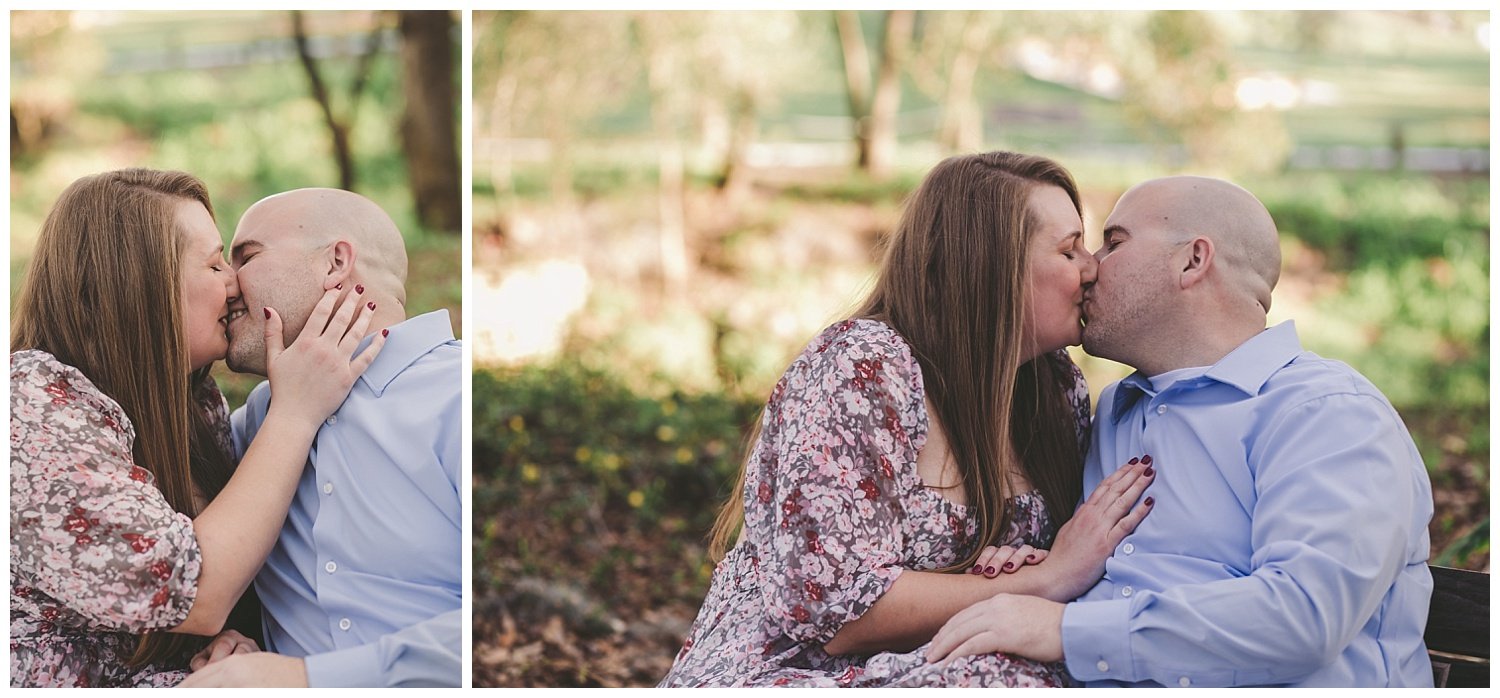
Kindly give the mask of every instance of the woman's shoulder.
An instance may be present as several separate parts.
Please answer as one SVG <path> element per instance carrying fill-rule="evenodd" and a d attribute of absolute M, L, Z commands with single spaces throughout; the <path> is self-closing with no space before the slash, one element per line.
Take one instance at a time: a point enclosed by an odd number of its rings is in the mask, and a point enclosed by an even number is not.
<path fill-rule="evenodd" d="M 850 390 L 870 396 L 879 393 L 895 398 L 898 403 L 921 402 L 925 394 L 921 370 L 907 341 L 887 323 L 869 318 L 854 318 L 838 322 L 825 329 L 808 344 L 782 377 L 773 393 L 773 400 L 790 391 L 807 396 L 839 397 Z"/>
<path fill-rule="evenodd" d="M 11 353 L 11 393 L 13 422 L 22 417 L 15 410 L 29 404 L 33 409 L 25 410 L 24 414 L 60 414 L 83 412 L 97 413 L 102 423 L 123 432 L 129 440 L 134 438 L 133 426 L 118 403 L 104 393 L 79 369 L 63 362 L 47 351 L 36 349 L 24 349 Z"/>
<path fill-rule="evenodd" d="M 877 360 L 887 363 L 894 362 L 899 369 L 917 369 L 909 343 L 890 325 L 882 321 L 869 318 L 852 318 L 835 323 L 824 330 L 805 347 L 800 358 L 816 363 L 824 361 L 842 361 Z"/>

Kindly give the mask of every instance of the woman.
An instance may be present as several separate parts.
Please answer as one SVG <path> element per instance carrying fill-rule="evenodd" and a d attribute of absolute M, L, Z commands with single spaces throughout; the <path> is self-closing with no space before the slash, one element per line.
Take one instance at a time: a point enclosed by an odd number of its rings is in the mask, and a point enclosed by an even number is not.
<path fill-rule="evenodd" d="M 354 292 L 333 312 L 339 292 L 325 295 L 292 346 L 283 348 L 281 318 L 272 308 L 265 308 L 269 374 L 277 397 L 266 424 L 235 467 L 225 402 L 207 372 L 227 352 L 227 329 L 245 310 L 231 310 L 238 295 L 203 183 L 185 173 L 130 169 L 83 177 L 68 187 L 45 220 L 13 315 L 11 371 L 11 681 L 16 686 L 162 686 L 180 682 L 198 637 L 216 634 L 276 540 L 319 424 L 334 411 L 383 345 L 382 336 L 351 361 L 369 321 Z"/>
<path fill-rule="evenodd" d="M 1080 304 L 1097 266 L 1083 247 L 1080 199 L 1069 173 L 1049 160 L 1007 152 L 949 158 L 935 167 L 907 203 L 873 291 L 853 317 L 829 328 L 811 342 L 774 387 L 736 491 L 714 529 L 712 554 L 719 555 L 737 529 L 740 540 L 717 566 L 706 601 L 663 686 L 744 685 L 855 686 L 942 685 L 1062 685 L 1069 680 L 1061 666 L 990 654 L 931 667 L 917 650 L 957 611 L 1002 591 L 1071 599 L 1098 579 L 1110 550 L 1148 509 L 1130 506 L 1152 478 L 1140 465 L 1122 468 L 1115 483 L 1126 489 L 1106 506 L 1084 505 L 1076 513 L 1088 416 L 1086 385 L 1062 348 L 1081 342 Z M 1033 563 L 1010 574 L 947 574 L 976 568 L 985 543 L 1015 547 Z M 1002 558 L 993 550 L 984 550 L 985 561 Z"/>

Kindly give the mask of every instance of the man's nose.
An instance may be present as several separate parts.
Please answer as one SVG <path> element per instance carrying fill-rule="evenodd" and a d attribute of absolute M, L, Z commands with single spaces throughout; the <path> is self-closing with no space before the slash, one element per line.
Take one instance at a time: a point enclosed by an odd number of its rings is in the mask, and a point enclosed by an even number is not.
<path fill-rule="evenodd" d="M 1097 280 L 1099 264 L 1099 260 L 1093 254 L 1085 254 L 1080 257 L 1083 264 L 1081 275 L 1083 284 L 1092 284 Z"/>
<path fill-rule="evenodd" d="M 226 288 L 228 297 L 230 302 L 234 302 L 240 298 L 241 294 L 238 282 L 238 274 L 231 268 L 226 276 Z"/>

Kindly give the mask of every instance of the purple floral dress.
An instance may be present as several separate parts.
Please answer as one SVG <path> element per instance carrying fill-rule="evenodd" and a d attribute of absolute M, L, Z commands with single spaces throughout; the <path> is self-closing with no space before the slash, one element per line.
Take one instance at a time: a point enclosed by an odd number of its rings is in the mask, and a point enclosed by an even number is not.
<path fill-rule="evenodd" d="M 134 429 L 118 404 L 98 390 L 86 376 L 43 351 L 25 350 L 11 354 L 10 631 L 11 686 L 171 686 L 186 678 L 187 653 L 175 661 L 133 668 L 125 665 L 137 646 L 137 633 L 174 627 L 186 619 L 197 592 L 202 557 L 190 517 L 173 510 L 155 485 L 153 474 L 133 463 Z M 223 398 L 209 380 L 197 390 L 196 399 L 211 415 L 222 446 L 228 442 L 228 419 Z"/>
<path fill-rule="evenodd" d="M 926 664 L 923 647 L 908 653 L 887 652 L 868 656 L 831 656 L 821 649 L 845 624 L 865 614 L 904 570 L 930 570 L 952 564 L 978 545 L 975 522 L 966 509 L 924 486 L 914 466 L 929 431 L 921 371 L 905 341 L 888 324 L 859 318 L 834 325 L 809 344 L 776 385 L 763 417 L 762 430 L 749 459 L 746 473 L 744 530 L 740 542 L 718 565 L 701 611 L 662 686 L 1060 686 L 1071 682 L 1062 664 L 1046 664 L 998 653 L 956 660 L 943 668 Z M 1055 530 L 1039 494 L 1026 492 L 1010 500 L 1012 523 L 1003 543 L 1049 547 Z M 1088 429 L 1088 393 L 1076 366 L 1071 396 L 1081 440 Z"/>

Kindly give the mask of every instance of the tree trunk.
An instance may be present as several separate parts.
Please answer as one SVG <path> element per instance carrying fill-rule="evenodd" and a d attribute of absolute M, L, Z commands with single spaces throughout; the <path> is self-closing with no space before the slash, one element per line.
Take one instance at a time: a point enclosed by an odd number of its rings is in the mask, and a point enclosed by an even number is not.
<path fill-rule="evenodd" d="M 869 59 L 857 10 L 843 10 L 833 12 L 841 49 L 840 55 L 845 73 L 850 114 L 854 128 L 854 136 L 858 152 L 857 166 L 862 170 L 868 169 L 869 151 L 867 128 L 870 86 Z"/>
<path fill-rule="evenodd" d="M 301 63 L 308 78 L 313 98 L 318 103 L 331 136 L 335 160 L 339 173 L 339 188 L 351 191 L 355 188 L 355 175 L 352 152 L 349 145 L 346 125 L 335 116 L 329 94 L 310 49 L 302 12 L 294 9 L 291 13 L 294 43 Z"/>
<path fill-rule="evenodd" d="M 974 98 L 974 83 L 977 71 L 990 30 L 990 25 L 977 15 L 979 11 L 971 11 L 950 69 L 947 89 L 944 100 L 943 123 L 940 135 L 940 143 L 952 153 L 976 152 L 982 148 L 983 138 L 983 125 L 982 116 Z"/>
<path fill-rule="evenodd" d="M 755 140 L 758 130 L 756 118 L 756 108 L 753 98 L 747 94 L 738 94 L 732 100 L 729 134 L 724 167 L 718 186 L 732 207 L 738 204 L 749 191 L 752 179 L 747 159 L 749 147 Z"/>
<path fill-rule="evenodd" d="M 514 172 L 511 147 L 505 142 L 510 138 L 513 108 L 518 82 L 514 75 L 507 72 L 498 79 L 490 107 L 490 177 L 496 201 L 503 206 L 514 196 Z"/>
<path fill-rule="evenodd" d="M 417 215 L 425 228 L 458 233 L 461 227 L 462 195 L 457 128 L 457 89 L 454 72 L 453 17 L 449 10 L 413 11 L 399 11 L 403 83 L 406 99 L 400 129 Z"/>
<path fill-rule="evenodd" d="M 896 120 L 900 103 L 900 80 L 902 67 L 911 39 L 915 12 L 910 10 L 893 10 L 887 12 L 883 41 L 883 47 L 870 110 L 868 134 L 868 156 L 865 160 L 866 171 L 876 179 L 887 179 L 893 172 L 897 141 Z"/>
<path fill-rule="evenodd" d="M 684 290 L 688 267 L 686 247 L 685 194 L 685 157 L 679 129 L 679 116 L 670 103 L 670 57 L 663 48 L 663 42 L 647 18 L 637 18 L 637 29 L 646 53 L 648 90 L 651 98 L 650 110 L 657 143 L 658 165 L 658 209 L 659 213 L 658 252 L 663 296 L 669 298 L 679 297 Z"/>

